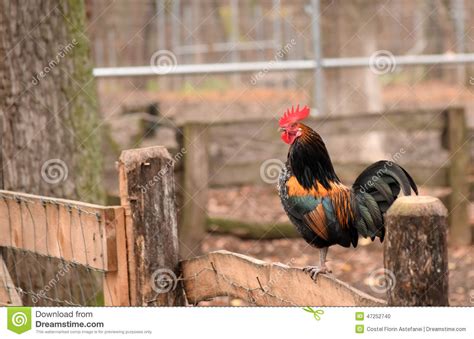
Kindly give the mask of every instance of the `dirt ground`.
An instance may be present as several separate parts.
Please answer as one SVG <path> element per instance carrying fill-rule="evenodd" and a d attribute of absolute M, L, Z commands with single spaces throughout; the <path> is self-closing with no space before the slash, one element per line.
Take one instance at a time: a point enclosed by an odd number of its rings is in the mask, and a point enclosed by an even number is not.
<path fill-rule="evenodd" d="M 282 222 L 287 221 L 273 187 L 241 187 L 243 188 L 212 190 L 208 208 L 211 216 L 224 216 L 241 220 L 261 222 Z M 219 250 L 226 250 L 240 253 L 270 262 L 280 262 L 286 264 L 292 262 L 295 267 L 318 264 L 319 251 L 311 247 L 303 239 L 283 239 L 267 240 L 263 239 L 245 240 L 230 235 L 209 234 L 205 240 L 202 249 L 204 253 Z M 328 256 L 328 264 L 337 278 L 363 291 L 380 298 L 385 298 L 370 288 L 376 283 L 371 278 L 371 272 L 383 267 L 383 245 L 377 240 L 373 243 L 369 240 L 361 239 L 357 248 L 345 248 L 338 246 L 331 247 Z M 454 306 L 472 306 L 474 302 L 474 246 L 450 246 L 448 251 L 449 259 L 449 294 L 450 304 Z M 209 302 L 204 302 L 203 305 L 243 305 L 241 301 L 225 297 Z"/>

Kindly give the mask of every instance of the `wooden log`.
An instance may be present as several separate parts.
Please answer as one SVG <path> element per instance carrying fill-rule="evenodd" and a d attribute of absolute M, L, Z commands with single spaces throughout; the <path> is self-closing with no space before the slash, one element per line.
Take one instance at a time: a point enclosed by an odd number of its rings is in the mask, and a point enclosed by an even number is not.
<path fill-rule="evenodd" d="M 330 275 L 319 275 L 316 281 L 312 280 L 307 273 L 303 272 L 301 268 L 293 268 L 280 263 L 267 263 L 247 256 L 226 251 L 217 251 L 206 255 L 181 262 L 185 291 L 189 302 L 195 304 L 201 301 L 220 296 L 230 296 L 242 299 L 248 303 L 260 306 L 306 306 L 310 305 L 325 306 L 386 306 L 385 301 L 375 298 L 353 288 Z"/>
<path fill-rule="evenodd" d="M 447 210 L 438 198 L 426 196 L 408 196 L 398 198 L 386 213 L 386 233 L 384 245 L 384 261 L 386 273 L 391 277 L 390 285 L 388 289 L 388 304 L 392 306 L 448 306 L 448 276 L 447 241 L 446 237 L 447 229 Z"/>
<path fill-rule="evenodd" d="M 450 155 L 450 164 L 448 172 L 448 178 L 449 184 L 452 190 L 449 200 L 449 213 L 450 239 L 454 244 L 467 245 L 471 243 L 471 235 L 468 212 L 469 202 L 469 184 L 468 180 L 469 172 L 469 145 L 467 137 L 467 127 L 463 108 L 452 108 L 447 113 L 447 136 Z"/>
<path fill-rule="evenodd" d="M 209 180 L 208 149 L 208 140 L 207 125 L 195 123 L 189 123 L 184 126 L 183 131 L 184 168 L 181 187 L 182 203 L 180 207 L 179 235 L 180 239 L 180 252 L 181 258 L 191 258 L 201 253 L 201 244 L 206 231 L 207 219 L 208 185 Z"/>
<path fill-rule="evenodd" d="M 119 171 L 121 204 L 125 209 L 126 220 L 127 252 L 129 272 L 130 304 L 134 306 L 159 305 L 163 306 L 184 305 L 184 296 L 176 278 L 178 269 L 178 250 L 177 221 L 175 201 L 175 186 L 173 168 L 173 161 L 165 147 L 150 147 L 138 149 L 122 151 L 119 162 Z"/>

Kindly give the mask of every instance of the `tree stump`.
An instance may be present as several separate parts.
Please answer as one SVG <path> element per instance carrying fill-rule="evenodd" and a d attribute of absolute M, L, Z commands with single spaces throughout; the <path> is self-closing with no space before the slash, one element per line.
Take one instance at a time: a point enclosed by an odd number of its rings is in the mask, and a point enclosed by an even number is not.
<path fill-rule="evenodd" d="M 447 235 L 447 210 L 438 198 L 426 196 L 409 196 L 398 198 L 386 213 L 386 238 L 384 248 L 384 263 L 386 271 L 386 275 L 390 275 L 393 279 L 391 286 L 388 291 L 388 305 L 397 306 L 448 306 L 448 300 Z"/>

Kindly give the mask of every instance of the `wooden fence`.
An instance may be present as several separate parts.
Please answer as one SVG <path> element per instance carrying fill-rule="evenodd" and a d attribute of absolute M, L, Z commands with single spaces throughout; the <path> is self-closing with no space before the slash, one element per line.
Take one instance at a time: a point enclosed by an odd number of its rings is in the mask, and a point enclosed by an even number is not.
<path fill-rule="evenodd" d="M 0 246 L 21 251 L 36 258 L 38 263 L 43 259 L 57 259 L 64 263 L 62 276 L 79 265 L 93 271 L 103 272 L 103 295 L 105 304 L 128 305 L 128 296 L 122 292 L 124 287 L 127 291 L 127 271 L 121 251 L 125 248 L 124 226 L 124 209 L 119 206 L 108 207 L 61 199 L 38 196 L 16 192 L 0 191 Z M 39 290 L 33 290 L 33 277 L 28 276 L 30 286 L 25 288 L 21 286 L 26 284 L 22 281 L 13 281 L 7 264 L 1 259 L 3 281 L 2 304 L 17 304 L 25 300 L 48 301 L 63 305 L 89 304 L 89 300 L 74 300 L 71 292 L 69 299 L 58 299 L 55 295 L 46 292 L 59 286 L 59 281 L 46 279 L 40 269 L 42 285 Z M 20 260 L 14 262 L 11 268 L 17 276 L 25 276 L 17 272 L 25 269 Z M 78 285 L 84 283 L 77 280 Z"/>
<path fill-rule="evenodd" d="M 370 296 L 331 276 L 320 275 L 315 282 L 300 269 L 280 264 L 270 264 L 243 255 L 221 251 L 179 262 L 179 245 L 174 179 L 173 160 L 165 148 L 160 146 L 122 152 L 119 163 L 121 206 L 100 206 L 74 201 L 37 196 L 16 192 L 0 191 L 0 246 L 18 250 L 39 258 L 61 260 L 66 266 L 83 267 L 103 273 L 104 304 L 111 306 L 186 305 L 188 301 L 193 304 L 219 296 L 230 296 L 242 299 L 252 305 L 324 306 L 337 305 L 380 306 L 387 305 L 447 305 L 447 247 L 446 243 L 447 215 L 446 209 L 438 199 L 427 197 L 405 197 L 397 200 L 387 214 L 387 230 L 385 246 L 385 271 L 396 283 L 387 286 L 387 301 Z M 37 305 L 46 300 L 55 305 L 77 305 L 90 303 L 56 298 L 50 282 L 45 282 L 41 290 L 30 290 L 20 287 L 23 282 L 12 279 L 11 272 L 25 270 L 18 261 L 11 269 L 1 260 L 0 302 L 4 305 L 30 304 Z M 409 231 L 413 238 L 403 236 Z M 25 295 L 33 297 L 25 300 Z"/>
<path fill-rule="evenodd" d="M 347 184 L 351 184 L 362 170 L 377 160 L 390 158 L 404 166 L 414 178 L 419 186 L 435 188 L 440 198 L 449 208 L 450 239 L 455 243 L 466 244 L 471 243 L 471 230 L 468 212 L 470 191 L 473 186 L 469 181 L 470 147 L 464 110 L 459 107 L 440 110 L 393 111 L 376 114 L 370 113 L 357 115 L 310 118 L 305 122 L 321 134 L 327 145 L 339 177 Z M 182 214 L 192 216 L 193 224 L 186 222 L 180 228 L 185 245 L 194 244 L 203 236 L 209 222 L 204 207 L 207 203 L 207 187 L 224 187 L 249 184 L 266 184 L 261 175 L 262 165 L 266 160 L 275 159 L 281 162 L 286 161 L 287 147 L 281 142 L 277 128 L 277 120 L 262 120 L 213 122 L 209 124 L 202 122 L 185 123 L 178 141 L 178 150 L 186 150 L 182 189 L 194 198 L 186 198 Z M 220 220 L 218 222 L 245 229 L 251 227 L 240 220 Z M 287 235 L 287 228 L 284 224 L 279 232 Z M 269 233 L 269 229 L 265 228 L 264 233 Z"/>

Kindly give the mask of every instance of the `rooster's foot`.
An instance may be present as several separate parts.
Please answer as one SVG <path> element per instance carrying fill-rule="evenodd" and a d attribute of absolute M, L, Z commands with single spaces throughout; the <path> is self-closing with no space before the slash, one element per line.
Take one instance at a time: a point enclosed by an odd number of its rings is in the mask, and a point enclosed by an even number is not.
<path fill-rule="evenodd" d="M 318 266 L 307 266 L 303 268 L 303 271 L 309 273 L 310 277 L 315 281 L 318 275 L 319 274 L 323 274 L 332 273 L 332 272 L 328 267 L 324 266 L 320 267 Z"/>

